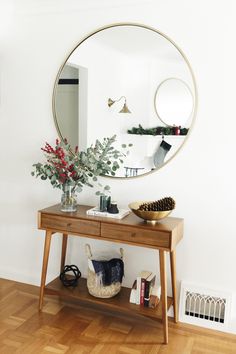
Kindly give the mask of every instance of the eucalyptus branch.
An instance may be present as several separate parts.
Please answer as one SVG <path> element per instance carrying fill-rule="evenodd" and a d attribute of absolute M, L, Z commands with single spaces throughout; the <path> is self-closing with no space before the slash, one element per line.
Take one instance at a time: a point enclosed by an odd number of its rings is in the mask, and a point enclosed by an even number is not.
<path fill-rule="evenodd" d="M 109 138 L 104 138 L 102 141 L 96 140 L 95 144 L 87 148 L 86 151 L 78 151 L 78 147 L 76 147 L 74 152 L 64 138 L 64 142 L 56 139 L 56 144 L 54 148 L 50 144 L 46 143 L 42 150 L 46 159 L 46 163 L 39 163 L 33 164 L 32 176 L 39 177 L 43 180 L 49 180 L 52 186 L 55 188 L 63 189 L 66 185 L 71 186 L 73 191 L 80 192 L 85 184 L 91 188 L 97 180 L 97 176 L 108 175 L 115 176 L 116 171 L 118 170 L 123 162 L 122 158 L 126 156 L 130 151 L 122 152 L 116 149 L 112 145 L 116 142 L 116 137 L 115 135 Z M 104 190 L 109 191 L 110 187 L 105 185 Z M 126 144 L 122 144 L 122 149 L 127 148 Z M 132 146 L 132 143 L 127 146 Z"/>

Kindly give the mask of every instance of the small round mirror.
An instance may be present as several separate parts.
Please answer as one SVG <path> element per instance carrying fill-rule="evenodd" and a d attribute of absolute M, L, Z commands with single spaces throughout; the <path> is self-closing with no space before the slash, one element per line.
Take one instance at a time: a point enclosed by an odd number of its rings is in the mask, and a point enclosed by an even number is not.
<path fill-rule="evenodd" d="M 160 83 L 155 93 L 154 106 L 156 113 L 159 118 L 165 125 L 170 126 L 179 126 L 187 128 L 191 125 L 192 116 L 194 109 L 194 99 L 191 90 L 187 84 L 183 80 L 176 78 L 168 78 Z"/>

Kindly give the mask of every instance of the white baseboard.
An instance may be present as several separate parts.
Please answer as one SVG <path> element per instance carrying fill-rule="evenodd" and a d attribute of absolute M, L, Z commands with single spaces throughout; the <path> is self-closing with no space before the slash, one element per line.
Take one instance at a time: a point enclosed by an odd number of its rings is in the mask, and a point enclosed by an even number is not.
<path fill-rule="evenodd" d="M 10 268 L 0 268 L 0 278 L 11 280 L 27 284 L 38 286 L 40 286 L 40 274 L 35 274 L 31 272 L 29 273 L 17 271 Z M 53 274 L 49 274 L 47 277 L 47 282 L 51 281 L 52 280 L 57 276 Z"/>

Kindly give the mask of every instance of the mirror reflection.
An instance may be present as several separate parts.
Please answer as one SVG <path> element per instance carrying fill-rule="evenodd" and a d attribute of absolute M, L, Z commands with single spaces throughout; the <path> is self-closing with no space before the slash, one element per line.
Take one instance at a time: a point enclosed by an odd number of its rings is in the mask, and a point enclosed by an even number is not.
<path fill-rule="evenodd" d="M 191 117 L 193 110 L 194 105 L 192 92 L 186 83 L 180 79 L 176 78 L 168 78 L 161 83 L 158 87 L 155 96 L 154 102 L 155 108 L 157 115 L 161 121 L 165 124 L 169 126 L 176 126 L 185 128 L 189 128 L 191 124 Z"/>
<path fill-rule="evenodd" d="M 193 119 L 192 113 L 190 119 L 186 124 L 168 123 L 163 115 L 163 107 L 177 106 L 172 111 L 176 109 L 181 114 L 180 106 L 185 105 L 185 99 L 180 93 L 181 87 L 167 97 L 165 84 L 167 78 L 176 77 L 188 86 L 190 92 L 195 93 L 195 84 L 191 69 L 180 50 L 168 38 L 156 31 L 145 26 L 122 24 L 102 29 L 89 36 L 78 45 L 68 57 L 58 74 L 54 89 L 53 102 L 55 123 L 61 138 L 66 138 L 72 146 L 78 145 L 80 150 L 84 150 L 98 139 L 105 137 L 117 136 L 116 146 L 118 150 L 122 144 L 132 145 L 115 177 L 132 177 L 142 175 L 161 167 L 175 155 L 183 144 Z M 191 94 L 193 108 L 195 96 Z M 161 84 L 160 88 L 156 94 L 157 87 Z M 155 99 L 155 108 L 152 104 Z"/>

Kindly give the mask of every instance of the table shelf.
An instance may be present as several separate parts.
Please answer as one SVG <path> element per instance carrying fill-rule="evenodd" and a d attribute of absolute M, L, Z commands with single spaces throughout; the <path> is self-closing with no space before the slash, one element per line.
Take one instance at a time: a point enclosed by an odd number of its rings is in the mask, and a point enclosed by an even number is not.
<path fill-rule="evenodd" d="M 92 303 L 102 307 L 106 307 L 108 309 L 117 311 L 122 312 L 127 312 L 145 316 L 157 320 L 162 320 L 162 304 L 160 300 L 158 306 L 154 309 L 130 303 L 129 301 L 130 293 L 131 289 L 127 287 L 122 287 L 120 292 L 114 297 L 106 299 L 98 298 L 91 296 L 88 291 L 87 286 L 87 280 L 84 278 L 80 278 L 76 287 L 65 287 L 62 283 L 58 277 L 48 284 L 45 288 L 45 294 L 53 295 L 57 295 L 61 297 L 74 299 L 80 303 L 88 305 Z M 173 302 L 171 297 L 167 297 L 167 308 L 169 309 Z"/>

